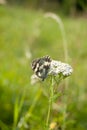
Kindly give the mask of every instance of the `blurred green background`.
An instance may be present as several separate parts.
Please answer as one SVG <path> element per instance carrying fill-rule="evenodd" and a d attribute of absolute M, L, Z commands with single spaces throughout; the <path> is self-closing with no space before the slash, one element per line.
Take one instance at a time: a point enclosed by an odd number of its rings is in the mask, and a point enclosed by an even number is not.
<path fill-rule="evenodd" d="M 47 81 L 37 84 L 31 85 L 31 81 L 30 79 L 33 72 L 31 68 L 31 63 L 34 58 L 40 57 L 46 55 L 50 55 L 54 59 L 59 60 L 65 62 L 64 50 L 63 43 L 63 38 L 61 34 L 60 26 L 53 20 L 49 18 L 47 19 L 43 17 L 46 12 L 50 11 L 55 13 L 60 16 L 64 25 L 65 32 L 67 41 L 68 51 L 68 63 L 72 66 L 74 71 L 72 75 L 68 78 L 69 82 L 68 88 L 66 93 L 59 98 L 57 102 L 59 108 L 53 110 L 52 116 L 51 118 L 51 122 L 57 122 L 57 126 L 52 130 L 87 130 L 87 85 L 86 81 L 87 75 L 87 0 L 54 0 L 55 1 L 49 0 L 37 0 L 31 1 L 25 0 L 27 1 L 19 0 L 7 0 L 9 1 L 0 0 L 0 11 L 0 130 L 41 130 L 45 130 L 44 126 L 46 119 L 47 112 L 48 106 L 48 98 L 45 96 L 44 91 L 48 91 L 49 85 Z M 66 104 L 67 105 L 66 116 L 66 120 L 64 120 L 64 113 L 63 115 L 64 110 L 63 106 L 64 102 L 64 97 L 68 98 Z M 26 118 L 27 118 L 25 122 L 29 123 L 28 124 L 28 129 L 26 125 L 22 126 L 24 127 L 19 127 L 18 124 L 20 120 Z M 59 91 L 64 91 L 64 82 L 59 85 Z M 30 114 L 30 116 L 26 117 L 26 116 Z M 65 125 L 65 128 L 61 127 Z"/>

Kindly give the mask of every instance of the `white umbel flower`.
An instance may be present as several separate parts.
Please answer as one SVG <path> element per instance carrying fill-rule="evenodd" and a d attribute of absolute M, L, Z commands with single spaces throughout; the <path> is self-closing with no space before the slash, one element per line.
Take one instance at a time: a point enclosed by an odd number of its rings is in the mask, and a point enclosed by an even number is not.
<path fill-rule="evenodd" d="M 69 64 L 63 63 L 60 61 L 52 60 L 51 62 L 50 69 L 48 74 L 51 75 L 55 75 L 55 76 L 61 73 L 62 73 L 63 76 L 68 76 L 72 74 L 73 70 L 71 66 Z"/>

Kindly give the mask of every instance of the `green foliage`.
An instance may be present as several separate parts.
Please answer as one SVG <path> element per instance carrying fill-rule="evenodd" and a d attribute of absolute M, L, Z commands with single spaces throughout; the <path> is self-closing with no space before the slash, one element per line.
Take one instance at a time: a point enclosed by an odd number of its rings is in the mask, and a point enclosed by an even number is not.
<path fill-rule="evenodd" d="M 49 82 L 47 79 L 45 82 L 33 85 L 32 86 L 30 82 L 30 78 L 32 74 L 31 67 L 31 60 L 37 57 L 40 57 L 48 54 L 55 59 L 59 60 L 64 61 L 64 55 L 62 42 L 62 38 L 59 27 L 53 20 L 49 19 L 45 19 L 41 16 L 43 16 L 43 12 L 25 9 L 16 7 L 12 7 L 0 6 L 0 129 L 2 130 L 15 129 L 13 130 L 19 129 L 18 124 L 22 118 L 26 122 L 31 130 L 45 130 L 44 125 L 47 117 L 48 101 L 47 93 L 49 92 Z M 73 67 L 74 71 L 73 75 L 71 76 L 68 88 L 66 92 L 64 88 L 64 82 L 57 88 L 59 93 L 55 96 L 53 100 L 55 100 L 57 96 L 59 101 L 56 101 L 57 106 L 54 105 L 52 116 L 50 118 L 50 122 L 56 122 L 58 127 L 63 127 L 65 124 L 65 129 L 74 130 L 87 130 L 87 117 L 86 119 L 87 111 L 87 105 L 86 96 L 87 98 L 86 91 L 87 91 L 86 84 L 86 79 L 87 75 L 86 71 L 87 53 L 87 43 L 86 45 L 87 37 L 87 28 L 86 30 L 87 23 L 86 19 L 82 18 L 75 19 L 69 18 L 64 17 L 63 20 L 67 36 L 68 44 L 69 57 L 69 61 Z M 66 113 L 66 120 L 64 117 L 64 111 L 65 109 L 64 102 L 65 104 L 64 97 L 68 98 L 66 104 L 67 106 Z M 23 130 L 25 130 L 28 128 L 23 127 Z M 28 58 L 30 53 L 32 57 Z"/>
<path fill-rule="evenodd" d="M 64 10 L 66 14 L 75 14 L 77 12 L 83 12 L 87 11 L 87 1 L 85 0 L 63 0 L 62 4 L 63 6 L 63 10 Z"/>
<path fill-rule="evenodd" d="M 33 0 L 35 1 L 29 0 L 8 0 L 6 1 L 10 4 L 15 4 L 22 5 L 26 6 L 30 8 L 36 8 L 40 9 L 43 8 L 45 10 L 53 11 L 57 11 L 59 10 L 63 12 L 63 13 L 68 15 L 69 14 L 74 15 L 79 12 L 84 12 L 84 14 L 87 10 L 87 0 L 53 0 L 55 1 L 51 0 Z"/>

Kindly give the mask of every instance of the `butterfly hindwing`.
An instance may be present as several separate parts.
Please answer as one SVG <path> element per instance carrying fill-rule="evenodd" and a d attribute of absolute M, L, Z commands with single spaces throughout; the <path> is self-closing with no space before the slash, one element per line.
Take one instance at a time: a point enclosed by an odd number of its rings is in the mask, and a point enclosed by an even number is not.
<path fill-rule="evenodd" d="M 32 68 L 34 72 L 37 76 L 43 80 L 47 77 L 48 72 L 50 68 L 51 59 L 50 56 L 47 56 L 33 60 L 32 64 Z"/>

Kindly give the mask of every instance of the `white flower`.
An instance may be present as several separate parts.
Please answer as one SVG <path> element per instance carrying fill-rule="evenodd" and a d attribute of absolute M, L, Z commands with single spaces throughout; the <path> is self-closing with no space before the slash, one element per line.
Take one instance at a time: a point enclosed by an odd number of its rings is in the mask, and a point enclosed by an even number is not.
<path fill-rule="evenodd" d="M 60 61 L 52 60 L 51 63 L 50 69 L 48 74 L 51 75 L 57 75 L 61 73 L 63 76 L 68 76 L 72 74 L 73 70 L 71 66 L 69 64 L 63 63 Z"/>
<path fill-rule="evenodd" d="M 39 81 L 41 79 L 36 76 L 38 75 L 33 74 L 31 77 L 31 85 L 32 85 Z"/>

